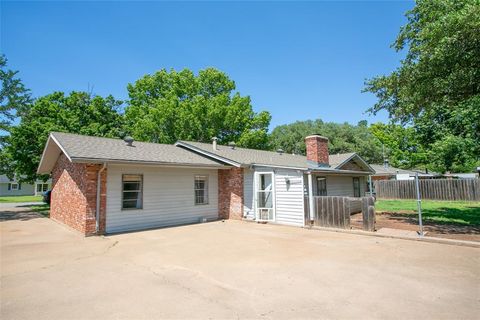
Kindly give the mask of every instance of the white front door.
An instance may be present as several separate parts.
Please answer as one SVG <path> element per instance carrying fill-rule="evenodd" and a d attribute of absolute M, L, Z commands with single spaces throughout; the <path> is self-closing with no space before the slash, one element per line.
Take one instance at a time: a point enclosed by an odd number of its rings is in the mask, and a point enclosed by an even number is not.
<path fill-rule="evenodd" d="M 274 209 L 274 177 L 273 173 L 269 173 L 255 172 L 255 205 L 256 221 L 274 221 L 275 214 Z"/>

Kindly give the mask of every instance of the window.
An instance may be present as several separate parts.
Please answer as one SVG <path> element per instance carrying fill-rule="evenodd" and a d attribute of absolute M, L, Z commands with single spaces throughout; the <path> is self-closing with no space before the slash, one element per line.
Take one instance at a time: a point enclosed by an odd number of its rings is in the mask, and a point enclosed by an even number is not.
<path fill-rule="evenodd" d="M 126 174 L 122 176 L 122 209 L 143 209 L 143 176 L 141 175 Z"/>
<path fill-rule="evenodd" d="M 194 183 L 194 187 L 195 205 L 209 204 L 208 203 L 208 176 L 202 176 L 198 175 L 196 176 L 195 177 Z"/>
<path fill-rule="evenodd" d="M 44 183 L 38 183 L 37 186 L 37 192 L 46 192 L 48 189 L 48 184 Z"/>
<path fill-rule="evenodd" d="M 17 183 L 11 183 L 11 190 L 19 190 L 19 184 Z"/>
<path fill-rule="evenodd" d="M 317 196 L 327 196 L 327 190 L 326 177 L 318 177 L 316 178 L 317 186 Z"/>
<path fill-rule="evenodd" d="M 354 177 L 353 180 L 354 196 L 355 197 L 360 197 L 360 178 L 358 177 Z"/>

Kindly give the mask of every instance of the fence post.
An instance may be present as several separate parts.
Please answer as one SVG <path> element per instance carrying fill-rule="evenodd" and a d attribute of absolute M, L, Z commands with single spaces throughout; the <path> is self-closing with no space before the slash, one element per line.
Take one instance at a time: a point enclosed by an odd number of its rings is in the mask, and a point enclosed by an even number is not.
<path fill-rule="evenodd" d="M 416 173 L 415 176 L 416 191 L 417 199 L 417 204 L 419 220 L 419 229 L 420 227 L 419 235 L 422 236 L 424 235 L 423 230 L 422 214 L 421 203 L 421 199 L 419 187 L 419 182 L 418 173 Z"/>
<path fill-rule="evenodd" d="M 366 231 L 375 231 L 375 217 L 374 198 L 372 197 L 366 197 L 362 198 L 362 210 L 363 226 L 363 230 Z"/>

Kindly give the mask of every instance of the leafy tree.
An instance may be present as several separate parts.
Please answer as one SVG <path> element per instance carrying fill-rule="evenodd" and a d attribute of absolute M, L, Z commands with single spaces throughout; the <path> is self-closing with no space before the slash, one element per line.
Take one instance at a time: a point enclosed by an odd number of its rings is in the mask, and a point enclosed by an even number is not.
<path fill-rule="evenodd" d="M 178 140 L 191 140 L 205 142 L 210 142 L 212 137 L 217 136 L 220 143 L 227 143 L 234 140 L 239 146 L 262 149 L 268 147 L 268 127 L 271 117 L 268 112 L 254 113 L 249 96 L 242 97 L 235 89 L 235 83 L 224 73 L 212 68 L 207 68 L 194 75 L 192 71 L 185 69 L 179 72 L 173 70 L 169 72 L 164 69 L 151 75 L 147 75 L 128 86 L 129 98 L 129 104 L 125 111 L 126 130 L 135 138 L 139 140 L 162 143 L 173 143 Z"/>
<path fill-rule="evenodd" d="M 480 2 L 476 0 L 419 0 L 411 11 L 407 12 L 408 23 L 402 28 L 393 46 L 397 51 L 407 50 L 405 59 L 401 61 L 400 67 L 388 75 L 376 77 L 367 81 L 365 90 L 374 93 L 378 99 L 377 103 L 369 110 L 373 113 L 383 110 L 388 111 L 393 121 L 403 123 L 411 122 L 424 148 L 428 150 L 447 145 L 453 140 L 445 137 L 451 135 L 465 139 L 464 143 L 469 144 L 469 141 L 476 141 L 475 145 L 462 157 L 464 165 L 455 165 L 455 168 L 467 168 L 467 164 L 477 161 L 480 153 L 480 81 Z M 450 160 L 444 159 L 443 164 Z"/>
<path fill-rule="evenodd" d="M 448 135 L 432 144 L 431 149 L 429 152 L 429 161 L 428 168 L 437 172 L 444 173 L 448 171 L 453 172 L 468 172 L 473 168 L 480 165 L 480 161 L 476 160 L 470 156 L 475 149 L 475 141 L 452 135 Z"/>
<path fill-rule="evenodd" d="M 31 100 L 30 91 L 26 89 L 21 80 L 16 77 L 18 71 L 13 71 L 7 68 L 7 60 L 5 55 L 0 55 L 0 79 L 2 83 L 2 87 L 0 93 L 0 131 L 9 131 L 12 122 L 17 116 L 26 111 Z"/>
<path fill-rule="evenodd" d="M 305 147 L 304 138 L 309 135 L 318 133 L 329 138 L 329 150 L 330 154 L 351 152 L 356 152 L 370 163 L 378 163 L 382 161 L 381 144 L 369 130 L 366 121 L 362 121 L 356 126 L 345 123 L 341 124 L 329 122 L 326 123 L 319 119 L 315 120 L 299 121 L 290 124 L 278 126 L 272 131 L 270 138 L 271 142 L 272 149 L 283 149 L 286 153 L 305 154 Z"/>
<path fill-rule="evenodd" d="M 106 137 L 117 137 L 121 135 L 122 117 L 116 110 L 122 103 L 111 96 L 106 97 L 94 96 L 84 92 L 73 92 L 69 95 L 59 92 L 54 93 L 37 99 L 32 106 L 22 117 L 19 125 L 11 129 L 11 133 L 7 140 L 6 150 L 9 158 L 15 164 L 13 173 L 27 181 L 34 181 L 37 177 L 36 172 L 43 149 L 50 132 L 56 131 Z"/>
<path fill-rule="evenodd" d="M 400 125 L 377 123 L 371 125 L 370 130 L 375 137 L 382 143 L 384 150 L 382 150 L 392 166 L 400 168 L 415 168 L 423 167 L 428 158 L 426 152 L 419 141 L 416 129 L 412 127 L 404 127 Z"/>
<path fill-rule="evenodd" d="M 27 110 L 31 100 L 30 92 L 23 84 L 17 76 L 18 71 L 13 71 L 7 68 L 7 60 L 4 55 L 0 55 L 0 79 L 2 83 L 0 94 L 0 174 L 7 174 L 11 179 L 13 175 L 14 164 L 9 153 L 7 151 L 5 147 L 6 139 L 8 139 L 8 133 L 15 118 Z"/>

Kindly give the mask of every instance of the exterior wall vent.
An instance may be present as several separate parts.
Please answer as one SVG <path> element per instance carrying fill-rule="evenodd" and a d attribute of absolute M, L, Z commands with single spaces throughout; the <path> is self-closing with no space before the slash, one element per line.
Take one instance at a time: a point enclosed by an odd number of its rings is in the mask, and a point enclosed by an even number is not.
<path fill-rule="evenodd" d="M 217 150 L 217 142 L 218 138 L 216 137 L 212 137 L 212 146 L 213 150 Z"/>

